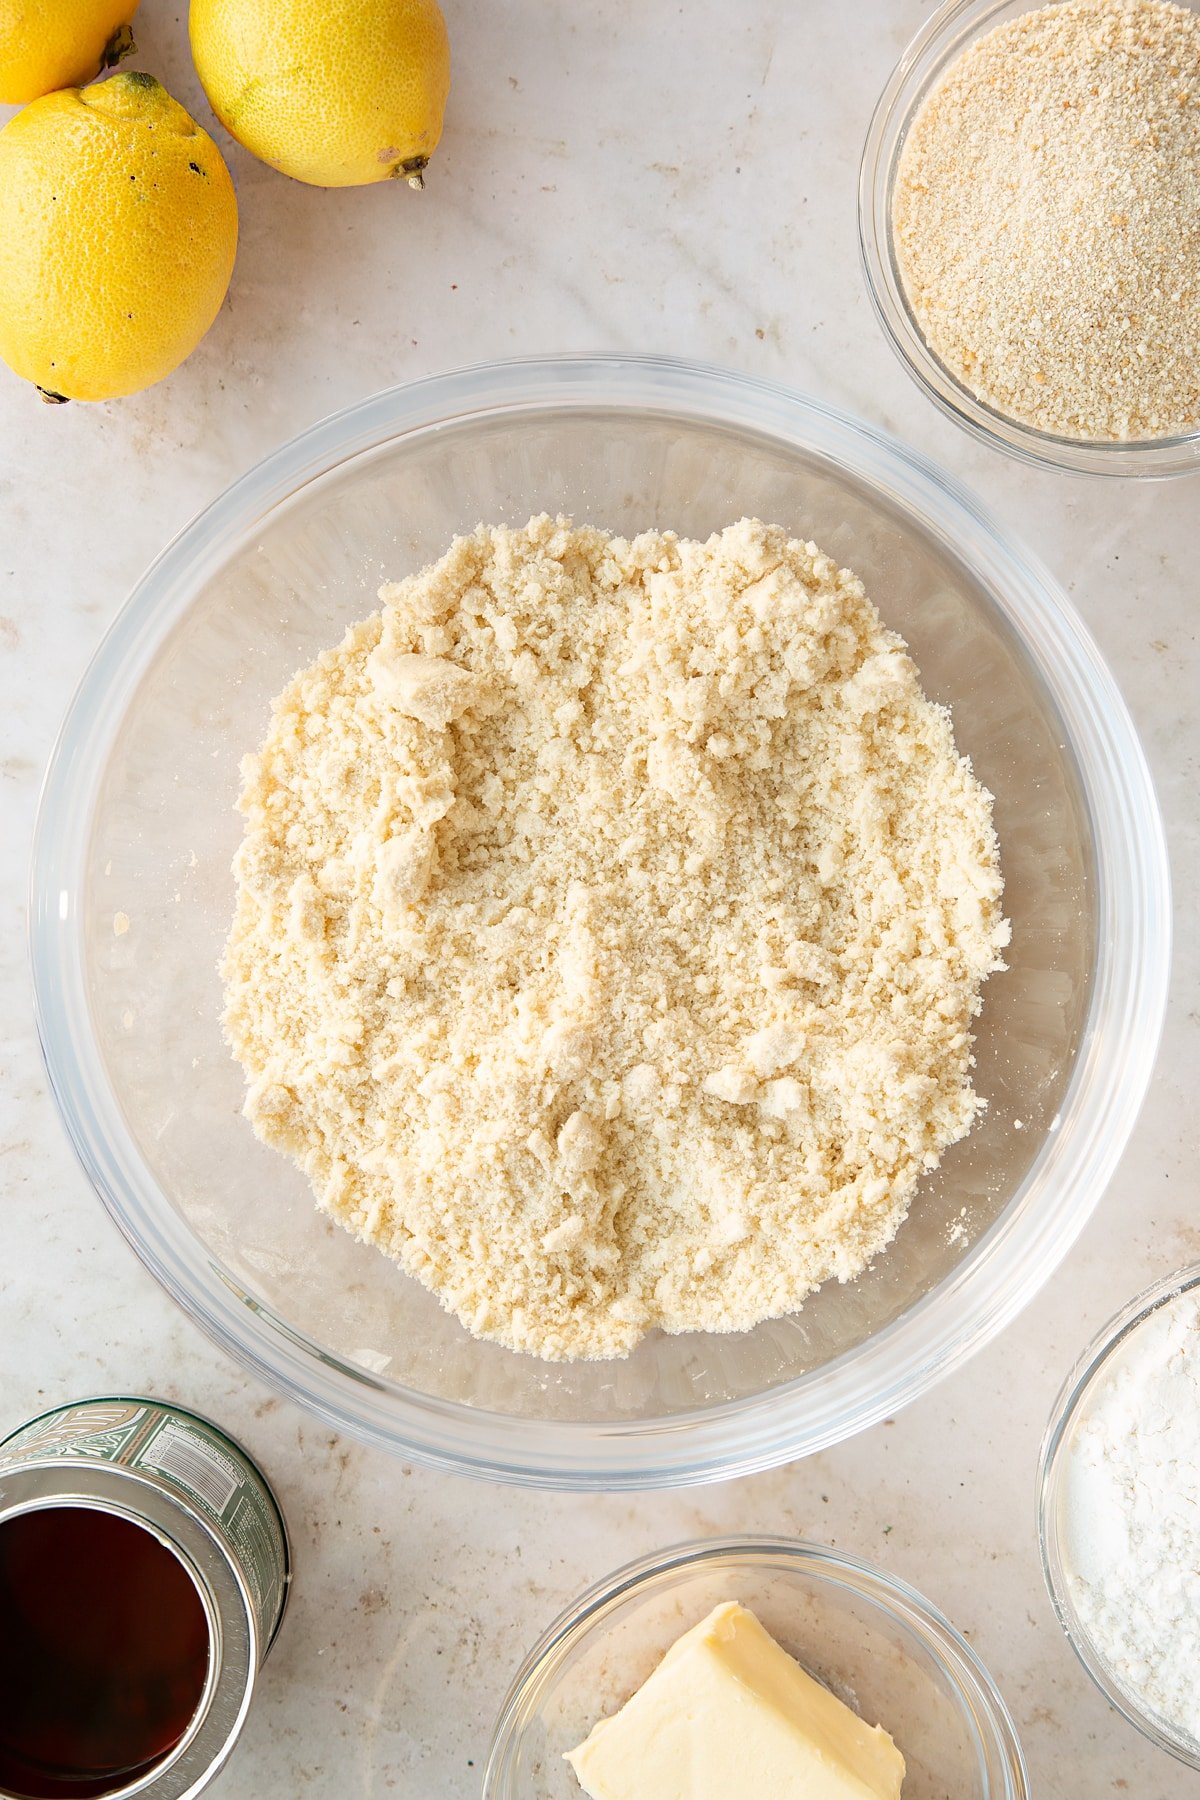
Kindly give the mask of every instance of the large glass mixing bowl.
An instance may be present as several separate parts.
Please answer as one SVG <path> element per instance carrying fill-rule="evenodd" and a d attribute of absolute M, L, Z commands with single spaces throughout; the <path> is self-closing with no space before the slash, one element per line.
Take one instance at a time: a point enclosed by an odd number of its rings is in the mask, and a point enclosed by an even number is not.
<path fill-rule="evenodd" d="M 317 426 L 242 478 L 169 546 L 136 589 L 99 649 L 72 704 L 48 773 L 35 846 L 31 930 L 37 1009 L 50 1077 L 72 1139 L 106 1206 L 156 1277 L 233 1356 L 338 1427 L 430 1464 L 527 1482 L 583 1488 L 679 1484 L 757 1470 L 825 1446 L 897 1409 L 1001 1328 L 1049 1275 L 1080 1229 L 1120 1156 L 1149 1077 L 1165 999 L 1169 891 L 1160 821 L 1138 741 L 1104 662 L 1057 587 L 952 480 L 901 446 L 819 404 L 742 377 L 663 360 L 566 358 L 479 367 L 385 393 Z M 242 1077 L 221 1040 L 218 960 L 231 915 L 239 758 L 263 738 L 271 699 L 293 672 L 374 607 L 378 582 L 414 570 L 479 520 L 519 523 L 544 508 L 627 533 L 653 525 L 700 537 L 749 512 L 811 537 L 862 575 L 886 622 L 908 638 L 931 696 L 952 706 L 958 743 L 994 795 L 1013 936 L 1008 970 L 990 980 L 978 1030 L 976 1081 L 989 1109 L 922 1189 L 892 1248 L 854 1284 L 824 1288 L 797 1315 L 737 1336 L 654 1336 L 624 1362 L 554 1366 L 475 1340 L 414 1281 L 319 1214 L 303 1176 L 257 1140 L 241 1115 Z"/>

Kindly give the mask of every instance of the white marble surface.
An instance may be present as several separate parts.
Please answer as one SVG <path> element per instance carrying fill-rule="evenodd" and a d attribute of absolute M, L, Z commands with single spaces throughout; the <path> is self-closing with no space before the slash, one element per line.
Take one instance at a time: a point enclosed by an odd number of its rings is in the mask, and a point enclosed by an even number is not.
<path fill-rule="evenodd" d="M 154 1389 L 215 1415 L 250 1444 L 278 1483 L 297 1541 L 296 1601 L 235 1760 L 213 1790 L 224 1800 L 281 1795 L 461 1800 L 476 1796 L 494 1714 L 523 1649 L 571 1596 L 622 1559 L 693 1534 L 743 1528 L 809 1535 L 872 1557 L 926 1590 L 966 1632 L 996 1674 L 1016 1714 L 1039 1796 L 1200 1797 L 1200 1778 L 1150 1750 L 1092 1691 L 1057 1629 L 1039 1575 L 1033 1524 L 1034 1457 L 1051 1400 L 1073 1356 L 1103 1319 L 1149 1278 L 1200 1256 L 1196 928 L 1199 479 L 1171 485 L 1097 485 L 1026 471 L 971 443 L 924 402 L 894 362 L 871 317 L 856 258 L 854 203 L 857 154 L 875 93 L 926 9 L 919 0 L 721 2 L 446 0 L 457 65 L 446 136 L 423 197 L 395 187 L 337 194 L 293 186 L 232 149 L 244 231 L 231 299 L 205 344 L 178 375 L 143 396 L 111 406 L 50 408 L 0 370 L 0 764 L 3 776 L 3 1043 L 0 1239 L 0 1426 L 81 1391 Z M 673 1496 L 582 1498 L 484 1488 L 412 1469 L 340 1438 L 245 1378 L 165 1299 L 110 1226 L 72 1158 L 47 1091 L 33 1034 L 23 930 L 27 845 L 41 769 L 72 684 L 131 584 L 167 537 L 250 463 L 323 413 L 390 383 L 478 359 L 549 348 L 671 350 L 781 379 L 878 421 L 960 471 L 1059 573 L 1118 670 L 1152 758 L 1170 831 L 1179 924 L 1173 999 L 1155 1086 L 1121 1170 L 1070 1261 L 1005 1337 L 897 1420 L 812 1461 L 741 1483 Z M 139 60 L 209 123 L 187 56 L 182 5 L 142 0 Z"/>

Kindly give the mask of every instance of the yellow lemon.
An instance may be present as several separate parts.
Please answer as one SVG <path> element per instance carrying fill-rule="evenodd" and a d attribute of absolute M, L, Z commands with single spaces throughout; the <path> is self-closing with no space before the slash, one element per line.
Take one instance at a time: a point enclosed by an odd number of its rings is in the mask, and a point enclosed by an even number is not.
<path fill-rule="evenodd" d="M 237 204 L 230 176 L 216 145 L 154 78 L 140 73 L 118 73 L 100 84 L 53 93 L 31 103 L 0 131 L 0 358 L 52 398 L 105 399 L 139 390 L 163 378 L 189 354 L 213 323 L 229 285 L 237 243 Z"/>
<path fill-rule="evenodd" d="M 439 140 L 450 77 L 449 43 L 437 0 L 190 0 L 190 38 L 196 68 L 213 110 L 232 135 L 258 158 L 286 174 L 314 185 L 333 187 L 366 184 L 400 175 L 417 185 Z"/>
<path fill-rule="evenodd" d="M 130 25 L 140 0 L 0 0 L 0 102 L 20 105 L 60 88 L 80 85 L 134 49 Z"/>

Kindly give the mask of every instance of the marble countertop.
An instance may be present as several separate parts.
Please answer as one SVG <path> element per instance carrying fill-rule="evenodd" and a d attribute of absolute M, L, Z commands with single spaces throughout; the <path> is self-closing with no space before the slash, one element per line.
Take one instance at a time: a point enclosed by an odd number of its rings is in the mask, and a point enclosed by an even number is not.
<path fill-rule="evenodd" d="M 1198 858 L 1197 481 L 1109 485 L 1029 471 L 973 444 L 924 401 L 895 362 L 872 318 L 858 265 L 854 205 L 858 154 L 874 96 L 928 7 L 915 0 L 661 4 L 445 1 L 457 65 L 446 134 L 424 196 L 394 187 L 327 193 L 290 184 L 231 148 L 243 233 L 231 298 L 203 346 L 172 380 L 121 404 L 51 408 L 0 369 L 0 767 L 3 777 L 3 1077 L 0 1083 L 0 1426 L 85 1391 L 156 1390 L 215 1416 L 249 1444 L 278 1484 L 296 1540 L 301 1579 L 242 1741 L 213 1795 L 475 1800 L 497 1706 L 525 1649 L 566 1602 L 622 1560 L 695 1534 L 752 1530 L 809 1536 L 872 1558 L 922 1588 L 963 1629 L 995 1674 L 1017 1718 L 1038 1795 L 1178 1800 L 1200 1795 L 1200 1778 L 1148 1748 L 1091 1688 L 1058 1630 L 1040 1576 L 1034 1528 L 1034 1462 L 1052 1398 L 1074 1357 L 1101 1322 L 1145 1282 L 1199 1256 L 1200 957 L 1193 917 Z M 262 455 L 323 414 L 389 384 L 471 361 L 547 349 L 668 350 L 778 379 L 874 420 L 959 472 L 1059 575 L 1117 670 L 1153 764 L 1170 836 L 1179 923 L 1173 996 L 1153 1090 L 1120 1170 L 1070 1260 L 1001 1339 L 895 1420 L 811 1460 L 739 1483 L 643 1498 L 533 1494 L 432 1475 L 345 1440 L 243 1376 L 161 1293 L 111 1227 L 72 1156 L 47 1090 L 32 1023 L 23 920 L 28 842 L 41 772 L 65 702 L 92 649 L 151 555 L 202 505 Z M 209 124 L 187 55 L 183 6 L 143 0 L 139 60 Z"/>

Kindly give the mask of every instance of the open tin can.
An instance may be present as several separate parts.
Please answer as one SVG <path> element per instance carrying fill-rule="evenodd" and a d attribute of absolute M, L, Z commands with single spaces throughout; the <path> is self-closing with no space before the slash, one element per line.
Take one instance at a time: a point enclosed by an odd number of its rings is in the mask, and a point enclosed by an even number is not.
<path fill-rule="evenodd" d="M 95 1398 L 49 1410 L 0 1443 L 0 1800 L 125 1800 L 185 1800 L 202 1792 L 225 1762 L 245 1719 L 257 1675 L 279 1629 L 291 1580 L 290 1550 L 283 1515 L 263 1474 L 243 1449 L 211 1422 L 166 1402 L 142 1398 Z"/>

